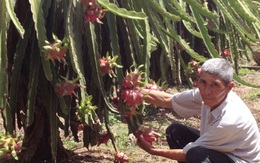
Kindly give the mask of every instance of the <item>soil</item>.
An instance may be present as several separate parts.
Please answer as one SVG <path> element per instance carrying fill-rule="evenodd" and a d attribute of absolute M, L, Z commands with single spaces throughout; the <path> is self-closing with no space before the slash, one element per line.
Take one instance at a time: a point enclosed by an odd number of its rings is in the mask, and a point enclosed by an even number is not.
<path fill-rule="evenodd" d="M 114 157 L 115 151 L 114 149 L 103 144 L 97 147 L 98 146 L 91 147 L 87 150 L 82 144 L 68 151 L 70 158 L 58 162 L 65 163 L 110 163 L 114 162 Z M 244 101 L 248 106 L 252 112 L 256 119 L 260 128 L 260 116 L 259 112 L 260 108 L 260 89 L 256 88 L 248 87 L 237 83 L 233 89 Z M 178 121 L 189 125 L 198 129 L 199 125 L 199 118 L 182 119 L 178 117 L 170 111 L 160 108 L 156 109 L 158 110 L 154 110 L 149 113 L 149 118 L 145 119 L 149 124 L 152 121 L 166 121 L 170 123 L 174 121 Z M 154 163 L 158 162 L 171 163 L 178 163 L 172 160 L 161 157 L 151 155 L 147 153 L 135 145 L 133 143 L 132 148 L 126 149 L 123 151 L 129 158 L 129 162 L 136 163 L 140 163 L 149 162 Z M 254 72 L 241 77 L 246 81 L 251 83 L 260 85 L 260 71 Z M 154 143 L 155 148 L 168 148 L 165 138 L 161 137 L 158 142 Z M 171 88 L 173 89 L 169 89 L 169 92 L 177 92 L 176 88 Z M 160 126 L 160 130 L 165 130 L 167 125 Z M 1 130 L 2 123 L 0 120 L 0 132 Z"/>

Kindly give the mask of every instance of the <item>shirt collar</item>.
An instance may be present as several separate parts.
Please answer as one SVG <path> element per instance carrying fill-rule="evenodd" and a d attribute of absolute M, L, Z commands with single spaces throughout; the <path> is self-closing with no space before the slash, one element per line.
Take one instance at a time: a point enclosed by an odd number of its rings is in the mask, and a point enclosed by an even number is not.
<path fill-rule="evenodd" d="M 212 111 L 209 113 L 213 115 L 212 116 L 216 119 L 220 118 L 225 111 L 225 106 L 227 105 L 230 92 L 227 94 L 227 96 L 221 104 L 216 108 Z"/>

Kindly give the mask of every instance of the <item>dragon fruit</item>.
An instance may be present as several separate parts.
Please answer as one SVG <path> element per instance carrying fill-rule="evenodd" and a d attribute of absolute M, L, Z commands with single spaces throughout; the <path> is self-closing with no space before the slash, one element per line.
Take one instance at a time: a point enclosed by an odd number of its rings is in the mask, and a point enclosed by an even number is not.
<path fill-rule="evenodd" d="M 121 151 L 117 151 L 119 152 L 116 152 L 114 156 L 115 156 L 115 161 L 113 162 L 117 163 L 120 163 L 129 162 L 128 156 L 123 152 Z"/>
<path fill-rule="evenodd" d="M 155 141 L 158 141 L 158 139 L 161 135 L 158 133 L 152 130 L 152 128 L 148 126 L 141 125 L 140 127 L 139 125 L 139 129 L 135 132 L 136 137 L 139 137 L 141 134 L 145 140 L 151 144 Z"/>
<path fill-rule="evenodd" d="M 131 89 L 136 87 L 139 86 L 139 85 L 141 81 L 141 73 L 136 69 L 133 71 L 129 71 L 131 72 L 126 74 L 128 75 L 126 75 L 122 84 L 122 85 L 124 88 L 128 88 Z"/>
<path fill-rule="evenodd" d="M 225 57 L 228 58 L 229 58 L 230 54 L 229 50 L 227 49 L 225 49 L 224 52 Z"/>
<path fill-rule="evenodd" d="M 114 67 L 121 68 L 122 68 L 122 66 L 117 64 L 116 61 L 118 57 L 119 56 L 115 56 L 112 58 L 110 57 L 108 53 L 107 52 L 106 57 L 102 57 L 99 61 L 100 61 L 100 70 L 102 74 L 106 74 L 108 73 L 111 77 L 111 75 L 115 76 L 114 71 L 113 73 L 113 69 Z"/>
<path fill-rule="evenodd" d="M 197 61 L 193 60 L 189 62 L 190 66 L 193 68 L 198 68 L 199 67 L 199 63 Z"/>
<path fill-rule="evenodd" d="M 53 64 L 58 60 L 60 62 L 66 63 L 65 57 L 67 52 L 68 46 L 65 40 L 61 41 L 62 40 L 59 40 L 57 36 L 53 34 L 53 37 L 54 41 L 55 42 L 51 43 L 47 41 L 46 42 L 45 40 L 46 44 L 44 47 L 44 53 L 46 58 L 51 60 L 53 63 Z"/>
<path fill-rule="evenodd" d="M 80 85 L 75 82 L 78 80 L 70 80 L 66 79 L 61 81 L 60 82 L 55 84 L 55 92 L 59 94 L 61 97 L 66 96 L 71 96 L 73 94 L 76 96 L 75 92 L 73 91 L 80 86 Z"/>
<path fill-rule="evenodd" d="M 147 84 L 145 88 L 151 90 L 161 90 L 163 89 L 156 84 L 149 84 L 151 83 Z"/>
<path fill-rule="evenodd" d="M 96 0 L 81 0 L 81 4 L 82 3 L 84 7 L 89 8 L 97 8 L 98 6 L 98 4 Z"/>
<path fill-rule="evenodd" d="M 224 49 L 224 50 L 220 52 L 220 56 L 223 58 L 229 58 L 230 57 L 230 53 L 229 49 Z"/>
<path fill-rule="evenodd" d="M 199 77 L 201 72 L 201 68 L 199 66 L 196 71 L 196 77 Z"/>
<path fill-rule="evenodd" d="M 54 43 L 50 45 L 51 47 L 51 49 L 48 49 L 45 54 L 46 54 L 47 58 L 49 58 L 54 64 L 57 59 L 60 63 L 62 60 L 65 64 L 66 62 L 64 57 L 66 56 L 67 48 L 68 47 L 58 47 L 60 46 L 59 43 Z"/>
<path fill-rule="evenodd" d="M 128 89 L 124 89 L 126 90 L 122 90 L 122 100 L 128 105 L 138 105 L 142 103 L 143 101 L 143 94 L 138 90 Z"/>
<path fill-rule="evenodd" d="M 104 17 L 104 12 L 105 14 L 106 10 L 102 9 L 102 7 L 98 4 L 96 0 L 81 0 L 82 5 L 83 3 L 84 9 L 84 19 L 87 21 L 92 23 L 97 22 L 101 24 L 103 23 L 99 20 Z"/>
<path fill-rule="evenodd" d="M 112 68 L 110 66 L 107 58 L 103 57 L 100 59 L 100 69 L 103 74 L 109 73 L 109 70 L 110 72 Z"/>
<path fill-rule="evenodd" d="M 201 66 L 200 66 L 199 62 L 192 60 L 193 61 L 189 62 L 188 72 L 191 76 L 193 83 L 193 87 L 197 87 L 197 80 L 200 75 L 201 70 Z"/>
<path fill-rule="evenodd" d="M 77 129 L 78 131 L 82 131 L 84 129 L 84 125 L 82 124 L 78 124 Z"/>

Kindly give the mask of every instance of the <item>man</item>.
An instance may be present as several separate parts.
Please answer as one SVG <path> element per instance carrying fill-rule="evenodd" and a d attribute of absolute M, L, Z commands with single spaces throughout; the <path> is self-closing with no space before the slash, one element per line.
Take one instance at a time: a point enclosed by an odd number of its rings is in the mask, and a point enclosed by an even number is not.
<path fill-rule="evenodd" d="M 260 163 L 260 136 L 258 127 L 255 119 L 248 108 L 240 98 L 231 90 L 234 85 L 233 78 L 233 70 L 231 65 L 227 60 L 220 58 L 214 58 L 206 61 L 202 66 L 200 76 L 198 80 L 198 88 L 173 95 L 163 92 L 153 90 L 141 89 L 141 90 L 145 95 L 145 101 L 165 108 L 172 108 L 176 113 L 185 118 L 195 116 L 200 116 L 201 118 L 200 130 L 188 127 L 178 123 L 174 123 L 168 127 L 166 131 L 167 141 L 171 149 L 157 149 L 147 142 L 146 142 L 142 136 L 138 136 L 138 145 L 150 154 L 161 156 L 182 162 L 191 163 Z"/>

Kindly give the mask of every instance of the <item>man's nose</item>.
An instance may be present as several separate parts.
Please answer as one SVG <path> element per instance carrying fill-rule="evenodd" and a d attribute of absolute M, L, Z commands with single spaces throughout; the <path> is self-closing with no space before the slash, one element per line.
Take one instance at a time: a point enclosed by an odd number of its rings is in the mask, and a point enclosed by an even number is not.
<path fill-rule="evenodd" d="M 205 86 L 205 92 L 207 95 L 211 95 L 212 91 L 211 87 L 209 86 Z"/>

